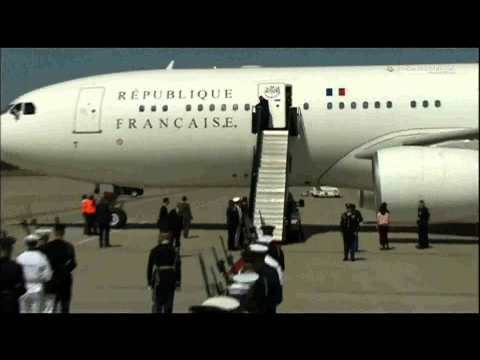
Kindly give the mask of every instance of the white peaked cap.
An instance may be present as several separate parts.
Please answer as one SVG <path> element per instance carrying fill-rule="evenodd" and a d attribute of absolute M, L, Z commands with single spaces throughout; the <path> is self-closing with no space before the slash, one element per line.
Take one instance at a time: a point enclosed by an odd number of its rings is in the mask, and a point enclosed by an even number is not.
<path fill-rule="evenodd" d="M 258 280 L 259 276 L 257 273 L 240 273 L 242 274 L 238 274 L 233 277 L 233 281 L 236 283 L 249 285 L 254 283 Z"/>
<path fill-rule="evenodd" d="M 235 197 L 231 200 L 234 202 L 238 202 L 242 199 L 239 197 Z"/>
<path fill-rule="evenodd" d="M 217 296 L 219 297 L 214 297 L 210 298 L 203 302 L 201 306 L 213 307 L 228 311 L 232 311 L 238 309 L 240 305 L 239 301 L 236 299 L 232 297 L 226 296 Z"/>
<path fill-rule="evenodd" d="M 38 235 L 34 234 L 31 234 L 29 235 L 24 238 L 24 242 L 26 243 L 31 242 L 36 242 L 40 240 L 40 237 Z"/>
<path fill-rule="evenodd" d="M 260 244 L 252 244 L 249 246 L 249 250 L 255 253 L 267 253 L 268 251 L 268 247 L 264 245 Z"/>
<path fill-rule="evenodd" d="M 273 240 L 273 236 L 269 235 L 263 235 L 258 238 L 257 242 L 261 244 L 270 244 Z"/>
<path fill-rule="evenodd" d="M 34 231 L 36 232 L 33 232 L 37 235 L 43 236 L 44 235 L 49 235 L 53 232 L 51 228 L 40 228 Z"/>
<path fill-rule="evenodd" d="M 250 289 L 250 285 L 245 284 L 241 283 L 234 283 L 228 287 L 228 293 L 232 295 L 242 295 L 246 294 L 249 290 Z"/>

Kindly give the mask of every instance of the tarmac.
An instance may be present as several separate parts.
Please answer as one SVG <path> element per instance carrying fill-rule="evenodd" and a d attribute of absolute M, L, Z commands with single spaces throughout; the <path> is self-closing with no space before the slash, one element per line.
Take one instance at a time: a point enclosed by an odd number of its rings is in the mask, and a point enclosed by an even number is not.
<path fill-rule="evenodd" d="M 343 244 L 338 230 L 339 216 L 344 210 L 344 202 L 358 202 L 357 191 L 341 188 L 343 197 L 339 199 L 324 199 L 304 198 L 306 207 L 301 209 L 302 220 L 307 236 L 306 242 L 284 245 L 286 268 L 283 303 L 277 309 L 281 313 L 479 313 L 479 259 L 478 234 L 460 235 L 449 232 L 431 234 L 431 248 L 424 250 L 415 249 L 416 233 L 407 228 L 400 228 L 390 234 L 392 250 L 380 252 L 377 235 L 372 225 L 360 233 L 360 251 L 356 262 L 343 262 Z M 224 258 L 219 236 L 226 238 L 225 209 L 229 198 L 248 195 L 248 188 L 191 188 L 145 189 L 145 195 L 139 198 L 127 198 L 123 206 L 128 215 L 128 226 L 124 229 L 111 231 L 112 248 L 98 249 L 98 238 L 83 235 L 79 210 L 81 194 L 92 192 L 94 186 L 83 182 L 43 176 L 1 176 L 1 215 L 2 227 L 18 238 L 15 253 L 22 251 L 24 231 L 17 225 L 22 219 L 36 218 L 39 223 L 52 223 L 55 215 L 68 225 L 66 239 L 75 245 L 78 265 L 74 272 L 74 286 L 71 312 L 76 313 L 148 313 L 151 309 L 151 294 L 146 285 L 146 266 L 149 250 L 156 245 L 158 233 L 155 226 L 162 198 L 168 196 L 174 206 L 184 194 L 189 198 L 194 218 L 190 239 L 182 239 L 182 289 L 175 294 L 174 313 L 189 313 L 189 306 L 203 302 L 207 297 L 198 257 L 201 252 L 210 270 L 214 263 L 211 248 L 215 247 L 220 257 Z M 367 222 L 374 220 L 374 211 L 361 210 Z M 293 188 L 292 192 L 297 200 L 304 188 Z"/>

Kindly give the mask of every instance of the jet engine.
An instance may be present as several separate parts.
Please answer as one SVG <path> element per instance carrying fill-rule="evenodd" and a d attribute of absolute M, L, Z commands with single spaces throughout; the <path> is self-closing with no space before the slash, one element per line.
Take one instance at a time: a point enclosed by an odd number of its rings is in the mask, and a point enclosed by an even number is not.
<path fill-rule="evenodd" d="M 373 175 L 375 187 L 375 204 L 378 208 L 381 202 L 386 202 L 391 213 L 393 222 L 411 223 L 416 221 L 418 200 L 424 200 L 430 210 L 432 223 L 478 223 L 479 199 L 479 164 L 478 151 L 463 149 L 409 146 L 380 149 L 373 158 Z"/>

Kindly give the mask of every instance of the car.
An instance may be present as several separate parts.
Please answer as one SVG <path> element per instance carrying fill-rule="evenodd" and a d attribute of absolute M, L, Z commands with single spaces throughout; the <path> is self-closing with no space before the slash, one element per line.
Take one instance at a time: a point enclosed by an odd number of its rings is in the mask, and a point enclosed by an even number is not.
<path fill-rule="evenodd" d="M 319 186 L 321 187 L 314 187 L 306 193 L 302 195 L 307 196 L 311 195 L 312 197 L 321 198 L 340 198 L 341 196 L 339 189 L 335 187 L 323 186 Z"/>

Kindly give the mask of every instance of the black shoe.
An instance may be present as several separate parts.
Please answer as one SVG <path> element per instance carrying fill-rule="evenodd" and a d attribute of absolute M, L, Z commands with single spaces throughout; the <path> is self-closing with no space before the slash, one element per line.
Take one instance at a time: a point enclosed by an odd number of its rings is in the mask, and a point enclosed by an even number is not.
<path fill-rule="evenodd" d="M 351 258 L 352 263 L 354 260 L 355 262 L 355 258 Z"/>
<path fill-rule="evenodd" d="M 344 258 L 343 261 L 348 261 L 348 258 Z"/>

